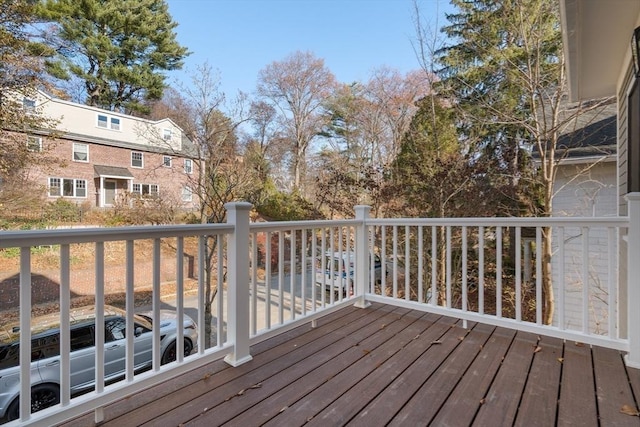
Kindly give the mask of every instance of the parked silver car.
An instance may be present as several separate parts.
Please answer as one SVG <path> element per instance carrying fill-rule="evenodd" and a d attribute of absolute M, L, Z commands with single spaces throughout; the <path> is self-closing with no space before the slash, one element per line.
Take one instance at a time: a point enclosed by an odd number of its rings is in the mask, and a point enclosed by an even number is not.
<path fill-rule="evenodd" d="M 59 403 L 60 398 L 59 323 L 59 314 L 39 316 L 32 320 L 31 409 L 34 412 Z M 70 314 L 71 324 L 71 352 L 70 356 L 71 376 L 71 395 L 74 396 L 93 389 L 95 385 L 95 307 L 88 306 L 73 309 Z M 19 328 L 11 327 L 4 331 L 0 331 L 0 417 L 10 421 L 19 418 Z M 125 324 L 125 312 L 115 307 L 105 306 L 105 346 L 104 350 L 105 366 L 105 383 L 111 383 L 124 378 L 126 353 Z M 135 315 L 134 368 L 137 373 L 151 367 L 152 361 L 153 320 L 150 313 L 139 313 Z M 167 310 L 160 310 L 160 333 L 161 337 L 160 350 L 162 364 L 176 360 L 177 317 L 175 312 Z M 189 317 L 184 315 L 184 355 L 189 355 L 197 348 L 197 328 L 195 322 Z"/>
<path fill-rule="evenodd" d="M 354 291 L 353 286 L 353 281 L 355 273 L 355 254 L 352 252 L 333 252 L 327 251 L 323 256 L 316 258 L 316 266 L 315 281 L 317 286 L 323 286 L 327 292 L 335 291 L 337 294 L 341 289 L 344 295 L 352 295 Z M 373 257 L 374 277 L 376 285 L 381 283 L 382 263 L 381 259 L 376 253 Z"/>

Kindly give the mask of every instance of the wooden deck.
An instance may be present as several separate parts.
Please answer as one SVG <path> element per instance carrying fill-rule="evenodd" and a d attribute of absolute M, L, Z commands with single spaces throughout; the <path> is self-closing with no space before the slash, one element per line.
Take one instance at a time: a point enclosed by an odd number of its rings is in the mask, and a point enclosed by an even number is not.
<path fill-rule="evenodd" d="M 295 426 L 305 424 L 315 426 L 359 425 L 364 426 L 416 426 L 420 425 L 455 426 L 477 425 L 482 426 L 514 425 L 531 426 L 573 425 L 586 426 L 640 425 L 640 418 L 620 412 L 624 406 L 637 411 L 640 392 L 640 370 L 625 368 L 621 352 L 479 324 L 469 324 L 467 330 L 455 319 L 384 305 L 376 304 L 367 309 L 346 308 L 319 320 L 316 328 L 306 325 L 252 346 L 253 361 L 234 369 L 220 360 L 161 385 L 105 407 L 105 426 L 259 426 Z M 94 424 L 91 414 L 69 422 L 66 426 L 86 426 Z"/>

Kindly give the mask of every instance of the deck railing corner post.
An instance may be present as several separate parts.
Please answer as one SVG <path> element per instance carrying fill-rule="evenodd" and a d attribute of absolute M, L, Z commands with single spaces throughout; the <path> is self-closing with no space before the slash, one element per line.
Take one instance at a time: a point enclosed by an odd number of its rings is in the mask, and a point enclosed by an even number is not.
<path fill-rule="evenodd" d="M 366 205 L 355 205 L 355 218 L 358 222 L 356 226 L 355 235 L 355 287 L 357 299 L 354 305 L 359 308 L 365 308 L 371 305 L 366 298 L 366 293 L 369 292 L 369 265 L 370 257 L 368 227 L 365 221 L 369 218 L 371 207 Z"/>
<path fill-rule="evenodd" d="M 628 203 L 628 216 L 629 222 L 627 236 L 627 327 L 627 336 L 629 343 L 629 351 L 625 358 L 627 366 L 635 368 L 640 368 L 640 310 L 637 309 L 640 304 L 640 264 L 637 259 L 640 259 L 640 193 L 630 193 L 626 196 Z"/>
<path fill-rule="evenodd" d="M 228 338 L 233 345 L 232 352 L 225 357 L 225 361 L 235 367 L 245 363 L 251 360 L 250 349 L 250 289 L 249 260 L 250 256 L 249 235 L 249 228 L 250 222 L 249 215 L 252 205 L 245 202 L 235 202 L 224 204 L 227 211 L 227 223 L 234 225 L 234 231 L 229 236 L 227 252 L 227 283 L 228 291 L 227 324 Z"/>

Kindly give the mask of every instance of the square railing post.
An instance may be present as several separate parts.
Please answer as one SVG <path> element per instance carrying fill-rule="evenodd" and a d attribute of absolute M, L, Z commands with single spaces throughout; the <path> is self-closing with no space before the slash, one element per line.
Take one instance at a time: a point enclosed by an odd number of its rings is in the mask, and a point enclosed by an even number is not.
<path fill-rule="evenodd" d="M 243 202 L 225 203 L 227 211 L 227 223 L 234 225 L 234 231 L 229 237 L 227 252 L 227 284 L 228 288 L 227 295 L 228 299 L 227 318 L 227 335 L 233 346 L 232 352 L 225 357 L 225 361 L 235 367 L 251 360 L 250 349 L 250 295 L 249 288 L 250 284 L 249 263 L 250 252 L 249 241 L 249 214 L 252 204 Z"/>
<path fill-rule="evenodd" d="M 640 193 L 629 193 L 626 197 L 628 204 L 628 214 L 629 220 L 627 238 L 627 316 L 627 336 L 629 343 L 629 352 L 626 356 L 626 362 L 629 367 L 640 368 L 640 311 L 638 308 L 640 305 L 640 199 Z"/>
<path fill-rule="evenodd" d="M 355 284 L 357 299 L 355 306 L 361 308 L 367 308 L 370 304 L 366 299 L 366 292 L 368 292 L 370 275 L 369 265 L 371 254 L 369 248 L 369 243 L 368 228 L 366 224 L 371 208 L 370 206 L 362 205 L 357 205 L 355 208 L 355 215 L 358 222 L 355 233 Z"/>

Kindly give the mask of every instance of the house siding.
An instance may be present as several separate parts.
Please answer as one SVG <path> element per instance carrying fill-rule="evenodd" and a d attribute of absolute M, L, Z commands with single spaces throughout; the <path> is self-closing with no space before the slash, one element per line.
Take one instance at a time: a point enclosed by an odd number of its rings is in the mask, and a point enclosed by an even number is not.
<path fill-rule="evenodd" d="M 583 164 L 559 165 L 557 177 L 554 185 L 553 216 L 603 217 L 616 215 L 617 184 L 615 162 L 601 162 L 594 164 Z M 558 254 L 559 244 L 559 236 L 554 229 L 553 242 L 552 272 L 557 304 L 560 304 L 559 285 L 564 284 L 564 297 L 565 327 L 583 327 L 583 295 L 582 246 L 583 232 L 580 228 L 565 228 L 564 233 L 564 260 L 560 259 Z M 589 299 L 587 303 L 589 318 L 588 330 L 596 332 L 606 332 L 608 327 L 609 262 L 608 233 L 607 228 L 592 228 L 589 232 Z M 564 277 L 559 277 L 560 265 L 564 261 Z M 554 324 L 558 324 L 557 317 Z"/>
<path fill-rule="evenodd" d="M 628 215 L 628 205 L 625 197 L 628 191 L 627 183 L 628 165 L 628 131 L 628 95 L 633 81 L 632 64 L 628 63 L 626 70 L 622 71 L 624 77 L 617 93 L 618 107 L 618 169 L 617 173 L 618 181 L 617 185 L 618 189 L 618 215 L 623 216 Z M 618 281 L 618 287 L 619 301 L 627 301 L 627 285 L 628 281 L 627 272 L 628 263 L 627 256 L 627 245 L 624 238 L 624 231 L 621 230 L 618 237 L 620 242 Z M 628 309 L 627 304 L 619 304 L 618 311 L 621 338 L 627 336 L 627 321 Z"/>
<path fill-rule="evenodd" d="M 56 121 L 55 129 L 34 132 L 43 137 L 43 148 L 50 157 L 59 160 L 46 165 L 33 166 L 28 174 L 49 201 L 62 197 L 50 193 L 49 178 L 82 180 L 86 181 L 86 195 L 62 196 L 75 203 L 93 207 L 111 206 L 132 190 L 135 184 L 157 185 L 159 197 L 171 206 L 188 210 L 197 208 L 199 198 L 194 194 L 191 201 L 182 201 L 184 187 L 199 188 L 194 182 L 202 163 L 195 158 L 191 143 L 184 136 L 181 129 L 169 119 L 153 121 L 53 98 L 40 92 L 34 97 L 39 114 Z M 87 161 L 74 160 L 74 146 L 78 143 L 88 146 Z M 99 166 L 108 171 L 119 167 L 124 176 L 117 178 L 104 174 L 102 181 L 94 166 Z M 115 183 L 115 201 L 111 203 L 111 198 L 106 198 L 107 191 L 102 188 L 105 179 Z M 131 155 L 133 151 L 142 153 L 143 159 L 142 167 L 133 167 Z M 171 166 L 164 166 L 164 156 L 171 156 Z M 187 161 L 191 162 L 191 174 L 185 173 L 185 165 Z M 98 124 L 98 116 L 105 120 Z"/>
<path fill-rule="evenodd" d="M 103 140 L 110 140 L 123 144 L 133 144 L 152 147 L 158 150 L 170 152 L 178 152 L 182 150 L 182 131 L 169 119 L 154 121 L 147 120 L 94 107 L 48 97 L 44 94 L 40 94 L 36 101 L 42 114 L 58 121 L 56 128 L 59 133 Z M 118 130 L 111 129 L 111 122 L 107 123 L 107 128 L 98 127 L 98 114 L 119 120 Z M 171 138 L 163 139 L 163 129 L 171 130 Z"/>
<path fill-rule="evenodd" d="M 619 215 L 624 216 L 628 215 L 627 204 L 625 197 L 627 193 L 628 156 L 627 143 L 628 135 L 627 131 L 628 125 L 628 93 L 630 89 L 633 77 L 631 64 L 629 64 L 624 77 L 622 86 L 621 86 L 617 96 L 618 106 L 618 133 L 617 137 L 618 151 L 618 211 Z"/>
<path fill-rule="evenodd" d="M 184 169 L 185 158 L 173 156 L 171 168 L 163 166 L 164 154 L 92 143 L 87 143 L 89 162 L 74 161 L 72 157 L 74 140 L 64 139 L 48 140 L 44 142 L 45 147 L 53 154 L 64 162 L 64 166 L 60 167 L 33 170 L 30 177 L 47 189 L 49 178 L 84 179 L 87 184 L 87 192 L 86 197 L 75 197 L 67 199 L 79 204 L 89 203 L 92 207 L 101 206 L 100 179 L 96 175 L 93 165 L 105 165 L 126 168 L 133 176 L 132 181 L 119 180 L 115 195 L 122 196 L 127 191 L 131 191 L 130 184 L 149 184 L 158 185 L 159 196 L 173 205 L 186 209 L 191 209 L 196 206 L 195 201 L 187 202 L 182 202 L 182 189 L 193 180 L 194 174 L 185 174 Z M 131 154 L 135 150 L 143 153 L 143 168 L 131 167 Z M 46 193 L 49 200 L 55 200 L 58 196 L 49 196 L 48 189 Z"/>

